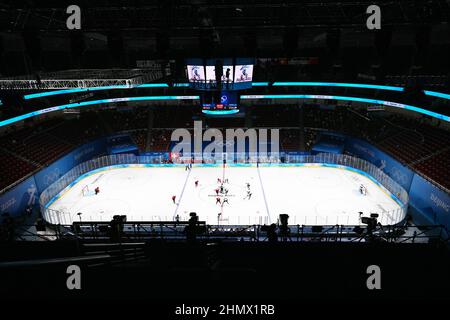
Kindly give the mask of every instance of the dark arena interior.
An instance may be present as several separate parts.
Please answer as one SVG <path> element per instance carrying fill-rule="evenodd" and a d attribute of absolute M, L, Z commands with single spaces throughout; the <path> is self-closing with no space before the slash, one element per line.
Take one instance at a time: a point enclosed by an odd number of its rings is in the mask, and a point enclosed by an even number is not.
<path fill-rule="evenodd" d="M 401 304 L 407 299 L 450 299 L 450 0 L 377 0 L 373 1 L 289 0 L 194 0 L 84 0 L 74 1 L 0 0 L 0 288 L 1 304 L 10 299 L 77 301 L 112 299 L 142 300 L 162 312 L 160 319 L 223 318 L 245 315 L 259 319 L 285 319 L 303 301 L 339 301 L 341 307 Z"/>

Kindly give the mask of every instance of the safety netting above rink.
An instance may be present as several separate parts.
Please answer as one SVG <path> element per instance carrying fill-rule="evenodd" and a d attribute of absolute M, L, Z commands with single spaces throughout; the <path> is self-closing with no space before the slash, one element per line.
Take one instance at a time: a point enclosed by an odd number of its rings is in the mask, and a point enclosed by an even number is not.
<path fill-rule="evenodd" d="M 381 188 L 387 191 L 392 199 L 398 204 L 398 208 L 392 211 L 373 212 L 379 215 L 378 221 L 385 225 L 397 224 L 403 221 L 406 217 L 408 205 L 408 194 L 400 185 L 376 166 L 365 160 L 347 155 L 326 153 L 315 155 L 284 155 L 280 157 L 261 157 L 247 153 L 230 155 L 222 154 L 220 158 L 204 158 L 200 161 L 197 160 L 195 166 L 222 166 L 225 159 L 228 166 L 291 166 L 314 165 L 326 167 L 350 169 L 365 176 Z M 198 158 L 194 155 L 172 158 L 170 162 L 165 156 L 139 156 L 132 154 L 106 155 L 80 164 L 70 170 L 41 193 L 40 198 L 41 211 L 44 219 L 51 224 L 70 225 L 73 221 L 73 213 L 56 210 L 50 208 L 51 203 L 57 199 L 65 189 L 70 188 L 77 183 L 80 177 L 95 170 L 115 166 L 143 165 L 154 166 L 184 166 L 186 162 Z M 132 217 L 134 213 L 128 213 Z"/>

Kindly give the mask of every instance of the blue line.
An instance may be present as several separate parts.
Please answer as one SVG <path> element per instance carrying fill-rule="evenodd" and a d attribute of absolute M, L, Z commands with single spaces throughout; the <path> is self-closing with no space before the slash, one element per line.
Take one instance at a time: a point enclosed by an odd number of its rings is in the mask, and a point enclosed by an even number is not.
<path fill-rule="evenodd" d="M 191 171 L 191 169 L 188 170 L 188 174 L 187 176 L 183 187 L 181 192 L 179 201 L 178 202 L 176 205 L 176 208 L 173 217 L 175 219 L 179 208 L 180 202 L 181 204 L 182 199 L 187 183 L 188 182 Z"/>
<path fill-rule="evenodd" d="M 266 207 L 266 211 L 269 219 L 269 224 L 270 224 L 272 219 L 271 218 L 269 210 L 269 206 L 268 205 L 267 200 L 264 189 L 262 179 L 260 173 L 259 167 L 257 164 L 257 170 L 260 182 L 260 184 L 262 191 L 264 202 Z"/>

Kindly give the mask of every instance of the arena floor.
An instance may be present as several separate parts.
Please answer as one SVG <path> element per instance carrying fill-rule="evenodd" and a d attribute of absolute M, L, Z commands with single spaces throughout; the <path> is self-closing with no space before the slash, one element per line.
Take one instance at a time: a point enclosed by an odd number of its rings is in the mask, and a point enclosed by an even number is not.
<path fill-rule="evenodd" d="M 188 220 L 190 212 L 196 212 L 200 220 L 215 225 L 244 225 L 276 223 L 280 214 L 289 214 L 289 224 L 322 225 L 333 225 L 337 224 L 352 225 L 360 224 L 360 210 L 365 217 L 374 212 L 381 215 L 379 220 L 384 224 L 396 223 L 401 215 L 400 202 L 384 188 L 371 178 L 351 168 L 327 165 L 302 164 L 281 166 L 277 165 L 266 166 L 242 165 L 193 166 L 189 171 L 183 166 L 164 166 L 132 165 L 103 168 L 86 174 L 64 190 L 48 204 L 48 209 L 57 210 L 65 216 L 65 222 L 78 221 L 77 213 L 82 212 L 81 221 L 110 221 L 113 215 L 126 215 L 128 221 L 151 221 L 155 220 L 172 221 L 177 217 L 181 220 Z M 221 189 L 218 179 L 228 181 L 223 184 L 223 193 L 216 194 L 216 189 Z M 367 195 L 361 194 L 360 189 L 362 183 L 367 189 Z M 99 190 L 97 196 L 94 191 L 97 186 Z M 221 204 L 217 203 L 217 198 L 221 199 Z M 228 202 L 222 203 L 226 197 Z M 171 199 L 176 196 L 175 202 Z"/>

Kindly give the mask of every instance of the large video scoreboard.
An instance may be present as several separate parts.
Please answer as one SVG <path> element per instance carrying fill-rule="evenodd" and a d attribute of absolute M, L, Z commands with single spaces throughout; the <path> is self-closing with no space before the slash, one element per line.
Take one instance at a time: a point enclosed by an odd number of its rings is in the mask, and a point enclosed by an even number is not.
<path fill-rule="evenodd" d="M 225 59 L 188 59 L 186 63 L 186 73 L 191 87 L 200 90 L 238 90 L 249 89 L 252 85 L 253 78 L 254 58 L 227 58 Z M 216 69 L 220 67 L 220 71 Z"/>

